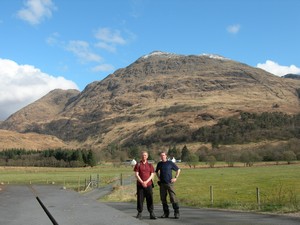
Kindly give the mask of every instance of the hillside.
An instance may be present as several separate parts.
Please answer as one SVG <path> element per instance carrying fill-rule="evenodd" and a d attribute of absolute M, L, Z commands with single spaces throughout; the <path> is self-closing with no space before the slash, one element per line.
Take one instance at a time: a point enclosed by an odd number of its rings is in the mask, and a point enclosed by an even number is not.
<path fill-rule="evenodd" d="M 55 136 L 43 135 L 34 133 L 30 133 L 24 134 L 12 131 L 2 130 L 0 130 L 0 149 L 10 149 L 14 148 L 18 149 L 39 150 L 49 149 L 64 148 L 71 148 L 71 146 L 69 146 L 65 143 L 56 137 Z"/>
<path fill-rule="evenodd" d="M 242 111 L 259 113 L 279 111 L 289 114 L 295 114 L 300 112 L 299 99 L 300 81 L 278 77 L 263 70 L 216 55 L 179 55 L 160 52 L 154 52 L 138 59 L 128 67 L 120 69 L 111 74 L 101 81 L 96 81 L 90 84 L 80 93 L 73 91 L 67 94 L 62 92 L 63 98 L 59 97 L 61 102 L 54 101 L 50 93 L 43 98 L 12 115 L 0 125 L 1 129 L 11 130 L 24 133 L 31 132 L 53 135 L 68 143 L 91 147 L 95 149 L 102 149 L 113 143 L 120 145 L 134 143 L 163 130 L 166 135 L 179 136 L 183 133 L 194 131 L 203 126 L 216 124 L 222 118 L 235 115 Z M 141 143 L 147 145 L 168 145 L 167 141 L 163 143 Z"/>

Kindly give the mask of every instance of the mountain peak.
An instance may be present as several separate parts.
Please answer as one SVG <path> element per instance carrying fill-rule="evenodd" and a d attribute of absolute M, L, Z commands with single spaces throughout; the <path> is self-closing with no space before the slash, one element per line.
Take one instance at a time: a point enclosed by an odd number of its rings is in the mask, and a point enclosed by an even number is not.
<path fill-rule="evenodd" d="M 154 51 L 141 57 L 139 58 L 141 59 L 145 59 L 153 57 L 168 58 L 173 58 L 185 56 L 186 55 L 183 55 L 172 53 L 160 51 Z M 200 57 L 202 56 L 207 57 L 212 59 L 225 60 L 230 60 L 230 59 L 217 54 L 212 54 L 205 53 L 198 55 L 194 55 Z"/>
<path fill-rule="evenodd" d="M 171 53 L 160 51 L 154 51 L 150 53 L 141 57 L 142 59 L 146 59 L 150 57 L 156 56 L 157 58 L 157 56 L 160 57 L 168 57 L 168 58 L 172 57 L 176 57 L 179 55 L 172 53 Z"/>
<path fill-rule="evenodd" d="M 204 53 L 200 56 L 205 56 L 213 59 L 226 60 L 231 60 L 228 58 L 224 57 L 220 55 L 214 54 L 210 54 Z"/>

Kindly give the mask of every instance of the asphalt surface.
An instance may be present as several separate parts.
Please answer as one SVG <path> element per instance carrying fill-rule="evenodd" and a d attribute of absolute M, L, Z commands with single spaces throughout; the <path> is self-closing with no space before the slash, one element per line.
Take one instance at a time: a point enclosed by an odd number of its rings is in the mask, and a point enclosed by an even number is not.
<path fill-rule="evenodd" d="M 254 213 L 242 212 L 226 211 L 222 210 L 202 209 L 183 207 L 180 210 L 180 219 L 175 219 L 171 210 L 170 217 L 166 219 L 159 218 L 156 220 L 150 220 L 148 211 L 144 209 L 143 216 L 143 221 L 151 225 L 174 225 L 178 224 L 185 225 L 300 225 L 300 218 L 294 217 L 273 215 Z M 133 203 L 106 203 L 107 205 L 126 213 L 131 216 L 135 216 L 136 212 L 136 205 Z M 155 208 L 155 213 L 157 217 L 161 216 L 163 211 L 161 206 L 157 205 Z"/>
<path fill-rule="evenodd" d="M 34 186 L 18 186 L 6 185 L 8 186 L 1 186 L 0 195 L 0 225 L 75 225 L 143 225 L 147 224 L 152 225 L 157 225 L 161 224 L 168 225 L 174 225 L 178 224 L 189 225 L 281 225 L 300 225 L 300 218 L 292 217 L 261 214 L 255 213 L 239 212 L 181 207 L 180 212 L 180 219 L 174 219 L 171 213 L 170 218 L 164 219 L 150 220 L 148 211 L 144 210 L 143 215 L 143 220 L 137 220 L 135 217 L 137 212 L 135 203 L 103 203 L 95 200 L 111 191 L 111 186 L 97 189 L 83 195 L 71 190 L 66 190 L 60 187 L 52 185 Z M 159 217 L 162 213 L 161 205 L 155 205 L 155 214 Z"/>
<path fill-rule="evenodd" d="M 145 223 L 136 219 L 131 216 L 97 201 L 96 200 L 82 195 L 72 190 L 66 190 L 60 187 L 51 185 L 39 186 L 33 186 L 34 192 L 30 186 L 14 186 L 8 185 L 4 187 L 1 185 L 0 198 L 0 225 L 52 225 L 50 224 L 58 225 L 145 225 Z M 37 197 L 41 201 L 45 208 L 54 219 L 54 223 L 49 217 L 37 199 Z"/>

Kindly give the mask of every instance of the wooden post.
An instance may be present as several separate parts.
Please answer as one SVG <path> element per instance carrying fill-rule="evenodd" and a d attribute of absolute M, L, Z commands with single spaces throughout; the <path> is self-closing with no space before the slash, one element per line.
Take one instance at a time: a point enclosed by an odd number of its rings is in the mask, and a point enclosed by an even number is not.
<path fill-rule="evenodd" d="M 258 209 L 260 210 L 261 209 L 260 200 L 260 194 L 258 186 L 256 189 L 256 194 Z"/>
<path fill-rule="evenodd" d="M 80 190 L 80 176 L 78 176 L 78 193 Z"/>
<path fill-rule="evenodd" d="M 99 174 L 98 172 L 97 177 L 97 188 L 99 188 L 100 179 Z"/>
<path fill-rule="evenodd" d="M 214 197 L 213 192 L 213 186 L 210 186 L 210 198 L 211 206 L 213 206 Z"/>
<path fill-rule="evenodd" d="M 120 179 L 120 184 L 122 187 L 123 183 L 123 176 L 121 172 Z"/>

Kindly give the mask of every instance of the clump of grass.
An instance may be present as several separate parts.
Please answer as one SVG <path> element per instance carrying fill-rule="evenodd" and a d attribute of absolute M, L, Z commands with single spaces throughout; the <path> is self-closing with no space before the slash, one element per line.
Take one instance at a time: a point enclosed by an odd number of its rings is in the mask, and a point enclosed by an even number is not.
<path fill-rule="evenodd" d="M 296 188 L 294 187 L 288 186 L 281 182 L 280 183 L 273 187 L 269 193 L 265 196 L 265 200 L 261 207 L 262 212 L 263 211 L 268 211 L 273 212 L 273 211 L 285 213 L 286 212 L 290 212 L 299 211 L 300 209 L 300 203 L 298 195 L 297 197 Z"/>
<path fill-rule="evenodd" d="M 129 184 L 131 185 L 122 186 L 118 185 L 113 187 L 113 190 L 111 194 L 105 196 L 101 199 L 100 199 L 101 201 L 112 202 L 132 202 L 136 201 L 136 188 L 134 184 Z"/>

